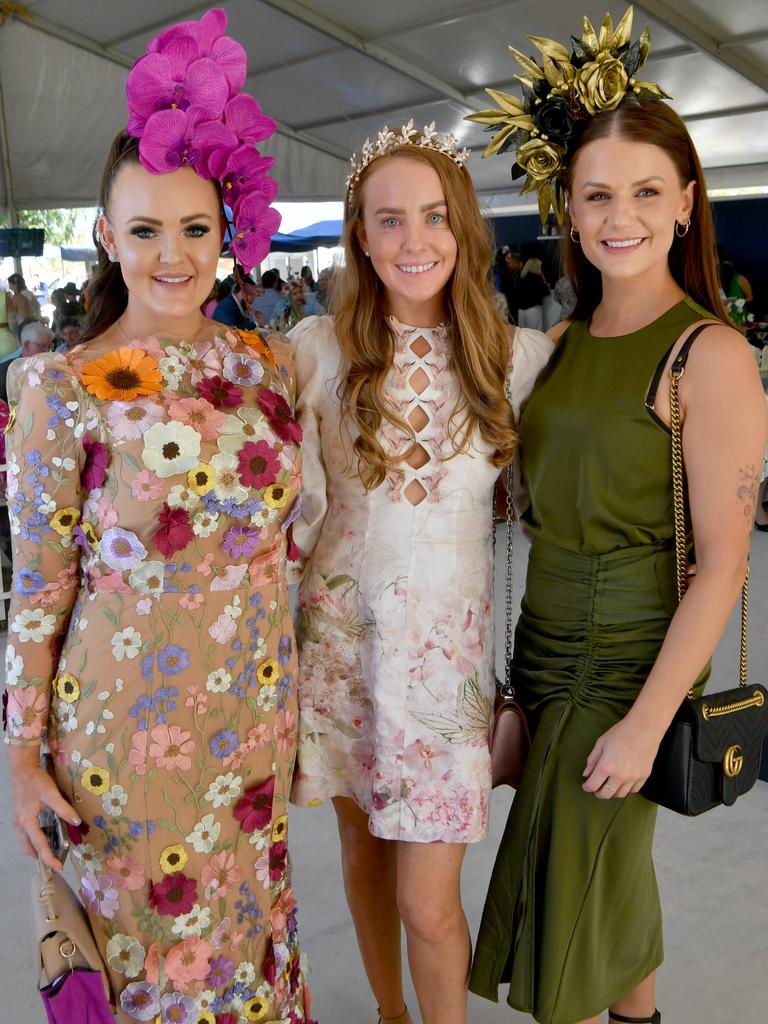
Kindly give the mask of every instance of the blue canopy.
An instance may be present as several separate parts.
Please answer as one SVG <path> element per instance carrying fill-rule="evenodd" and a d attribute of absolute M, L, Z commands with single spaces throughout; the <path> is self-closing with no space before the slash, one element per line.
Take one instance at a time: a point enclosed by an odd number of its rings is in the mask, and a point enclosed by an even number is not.
<path fill-rule="evenodd" d="M 290 233 L 278 233 L 272 237 L 271 252 L 306 252 L 319 247 L 326 247 L 331 248 L 337 246 L 341 237 L 343 225 L 342 220 L 324 220 L 296 230 Z"/>
<path fill-rule="evenodd" d="M 289 233 L 278 232 L 272 236 L 270 252 L 304 253 L 320 247 L 334 247 L 338 245 L 342 234 L 343 224 L 342 220 L 323 220 Z M 225 211 L 228 221 L 225 237 L 225 246 L 231 241 L 232 233 L 232 210 L 225 204 Z"/>

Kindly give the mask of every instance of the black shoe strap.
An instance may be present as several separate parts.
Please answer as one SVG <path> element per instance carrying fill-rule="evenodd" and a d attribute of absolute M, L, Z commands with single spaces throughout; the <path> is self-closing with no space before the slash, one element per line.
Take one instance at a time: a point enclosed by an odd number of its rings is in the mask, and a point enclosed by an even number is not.
<path fill-rule="evenodd" d="M 613 1021 L 620 1022 L 620 1024 L 661 1024 L 661 1016 L 660 1012 L 657 1008 L 651 1017 L 631 1017 L 618 1014 L 613 1011 L 609 1010 L 609 1019 Z"/>

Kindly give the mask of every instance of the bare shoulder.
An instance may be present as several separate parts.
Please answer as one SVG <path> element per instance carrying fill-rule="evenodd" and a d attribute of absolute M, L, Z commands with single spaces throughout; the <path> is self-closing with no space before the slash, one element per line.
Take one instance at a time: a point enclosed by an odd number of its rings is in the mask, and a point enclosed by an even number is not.
<path fill-rule="evenodd" d="M 759 383 L 759 376 L 752 349 L 742 334 L 731 327 L 720 322 L 705 322 L 706 328 L 697 337 L 687 362 L 686 371 L 689 375 L 692 383 L 711 384 L 719 387 L 730 384 L 737 384 L 746 380 L 752 380 Z M 692 332 L 690 330 L 677 347 L 681 347 Z"/>
<path fill-rule="evenodd" d="M 552 326 L 547 333 L 551 340 L 556 343 L 571 325 L 572 321 L 568 320 L 564 320 Z"/>

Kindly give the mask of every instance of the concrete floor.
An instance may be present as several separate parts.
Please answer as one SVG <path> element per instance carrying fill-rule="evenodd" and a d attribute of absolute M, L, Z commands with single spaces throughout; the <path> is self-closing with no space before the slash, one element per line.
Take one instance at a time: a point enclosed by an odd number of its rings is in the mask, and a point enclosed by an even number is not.
<path fill-rule="evenodd" d="M 732 808 L 716 810 L 694 820 L 661 811 L 656 842 L 656 864 L 665 912 L 666 961 L 659 974 L 658 1003 L 666 1024 L 761 1024 L 768 1022 L 768 784 L 759 782 L 753 791 Z M 314 810 L 292 809 L 290 831 L 295 883 L 299 898 L 301 939 L 311 961 L 314 1014 L 322 1024 L 375 1024 L 376 1014 L 360 962 L 342 890 L 334 815 L 329 805 Z M 0 934 L 0 1024 L 43 1024 L 44 1016 L 34 981 L 34 954 L 28 931 L 28 883 L 33 865 L 19 851 L 11 828 L 6 760 L 0 757 L 0 886 L 3 895 Z M 469 848 L 463 873 L 463 898 L 473 934 L 476 930 L 497 844 L 505 821 L 512 793 L 505 790 L 494 794 L 490 838 Z M 768 535 L 754 533 L 752 560 L 751 629 L 751 679 L 766 683 L 768 672 Z M 736 685 L 738 621 L 735 613 L 714 661 L 713 689 Z M 473 1024 L 516 1024 L 531 1019 L 508 1008 L 471 997 L 468 1020 Z M 524 575 L 525 544 L 516 544 L 515 590 L 519 597 Z M 407 998 L 415 1012 L 416 1001 L 410 985 Z"/>

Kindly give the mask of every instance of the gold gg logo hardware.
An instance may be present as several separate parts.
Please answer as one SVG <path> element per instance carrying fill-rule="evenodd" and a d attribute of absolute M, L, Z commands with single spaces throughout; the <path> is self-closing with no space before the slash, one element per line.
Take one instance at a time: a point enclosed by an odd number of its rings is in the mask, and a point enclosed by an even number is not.
<path fill-rule="evenodd" d="M 737 745 L 733 745 L 727 749 L 723 759 L 723 766 L 724 774 L 729 778 L 733 778 L 741 772 L 743 765 L 743 757 L 741 752 L 741 748 Z"/>

